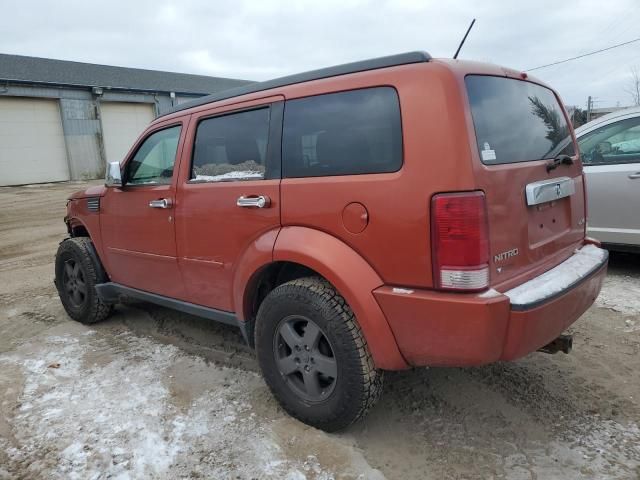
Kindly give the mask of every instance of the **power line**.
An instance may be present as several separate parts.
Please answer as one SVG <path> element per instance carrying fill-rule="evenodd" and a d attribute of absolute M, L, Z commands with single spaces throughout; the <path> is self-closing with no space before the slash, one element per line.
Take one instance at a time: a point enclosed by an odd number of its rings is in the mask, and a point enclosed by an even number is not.
<path fill-rule="evenodd" d="M 640 37 L 632 40 L 615 45 L 605 48 L 587 53 L 581 55 L 558 61 L 548 64 L 540 66 L 534 67 L 536 68 L 525 69 L 527 72 L 544 68 L 556 65 L 574 60 L 592 55 L 606 51 L 626 45 L 636 42 L 640 41 Z"/>

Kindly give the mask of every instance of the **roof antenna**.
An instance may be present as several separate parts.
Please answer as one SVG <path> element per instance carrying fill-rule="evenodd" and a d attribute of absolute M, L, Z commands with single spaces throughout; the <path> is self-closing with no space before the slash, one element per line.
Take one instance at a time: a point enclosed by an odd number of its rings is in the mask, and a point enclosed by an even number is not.
<path fill-rule="evenodd" d="M 453 57 L 453 59 L 457 59 L 459 53 L 466 40 L 466 39 L 476 20 L 475 18 L 474 18 L 468 28 L 460 44 Z"/>

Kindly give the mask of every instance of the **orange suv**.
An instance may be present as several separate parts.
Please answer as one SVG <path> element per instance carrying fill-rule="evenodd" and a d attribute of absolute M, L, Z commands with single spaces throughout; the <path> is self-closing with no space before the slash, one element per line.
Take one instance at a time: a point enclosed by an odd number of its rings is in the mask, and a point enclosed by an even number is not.
<path fill-rule="evenodd" d="M 152 122 L 122 162 L 109 163 L 105 187 L 92 187 L 71 196 L 65 221 L 71 238 L 61 242 L 56 259 L 56 284 L 63 304 L 70 317 L 88 324 L 104 319 L 122 297 L 133 297 L 239 327 L 256 352 L 266 382 L 286 410 L 304 422 L 329 431 L 344 428 L 364 415 L 382 393 L 382 371 L 429 365 L 466 366 L 519 358 L 533 351 L 569 351 L 571 338 L 560 334 L 593 304 L 606 274 L 607 253 L 586 236 L 585 182 L 572 128 L 556 92 L 525 73 L 481 63 L 432 58 L 424 52 L 412 52 L 308 72 L 218 93 L 180 106 Z"/>

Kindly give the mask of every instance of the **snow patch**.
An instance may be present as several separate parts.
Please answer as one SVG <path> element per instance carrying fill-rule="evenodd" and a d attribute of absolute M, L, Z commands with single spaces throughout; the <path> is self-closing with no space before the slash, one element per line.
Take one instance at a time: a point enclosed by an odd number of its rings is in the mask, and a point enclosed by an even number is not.
<path fill-rule="evenodd" d="M 194 181 L 208 182 L 223 181 L 227 180 L 248 179 L 254 179 L 258 178 L 262 179 L 264 176 L 264 172 L 254 171 L 233 171 L 227 173 L 213 176 L 209 175 L 196 175 Z"/>
<path fill-rule="evenodd" d="M 393 293 L 400 294 L 405 294 L 409 295 L 414 293 L 414 290 L 409 289 L 401 288 L 394 287 L 392 290 Z"/>
<path fill-rule="evenodd" d="M 496 297 L 502 295 L 502 294 L 494 289 L 490 289 L 478 295 L 479 298 L 491 298 Z"/>
<path fill-rule="evenodd" d="M 576 251 L 574 255 L 562 263 L 539 276 L 523 284 L 504 293 L 510 299 L 512 304 L 525 304 L 539 301 L 559 293 L 589 274 L 602 262 L 607 254 L 607 251 L 593 245 L 587 245 Z"/>
<path fill-rule="evenodd" d="M 132 359 L 127 355 L 100 368 L 84 371 L 83 358 L 88 349 L 75 338 L 69 337 L 49 337 L 46 342 L 48 349 L 43 358 L 12 361 L 23 367 L 25 382 L 20 409 L 15 419 L 18 430 L 23 432 L 25 449 L 12 451 L 12 459 L 18 463 L 27 459 L 22 457 L 28 452 L 38 450 L 40 444 L 54 443 L 59 449 L 56 464 L 51 471 L 52 477 L 73 479 L 98 478 L 102 469 L 107 468 L 117 479 L 137 478 L 161 475 L 167 468 L 181 449 L 180 430 L 158 421 L 166 412 L 165 400 L 168 392 L 161 382 L 157 382 L 159 371 L 169 366 L 177 351 L 175 347 L 155 346 L 136 341 L 132 349 L 138 359 Z M 118 456 L 112 454 L 115 445 L 126 445 L 126 454 Z M 60 362 L 60 369 L 50 369 L 46 366 L 55 362 Z M 146 358 L 148 362 L 139 362 L 140 357 Z"/>
<path fill-rule="evenodd" d="M 640 432 L 640 428 L 637 423 L 632 421 L 622 424 L 613 420 L 600 419 L 596 417 L 592 423 L 580 425 L 584 430 L 581 435 L 570 444 L 553 441 L 545 449 L 554 453 L 556 457 L 561 457 L 570 461 L 576 465 L 592 472 L 592 478 L 628 478 L 629 471 L 625 466 L 631 464 L 637 468 L 640 463 L 640 447 L 637 441 Z"/>
<path fill-rule="evenodd" d="M 273 422 L 253 413 L 251 401 L 258 391 L 269 398 L 262 380 L 254 373 L 207 364 L 201 359 L 183 354 L 179 349 L 125 332 L 117 335 L 47 336 L 36 351 L 26 346 L 25 351 L 0 356 L 0 368 L 21 368 L 25 384 L 19 399 L 19 407 L 11 422 L 19 447 L 4 447 L 9 459 L 8 469 L 13 465 L 28 478 L 70 479 L 111 478 L 122 480 L 144 478 L 252 478 L 331 479 L 344 472 L 333 472 L 330 466 L 320 464 L 315 458 L 290 456 L 274 433 Z M 185 405 L 176 400 L 170 369 L 180 361 L 188 371 L 211 380 Z M 376 473 L 357 452 L 345 453 L 343 444 L 318 431 L 321 444 L 348 460 L 349 478 L 356 478 L 361 471 L 365 478 L 374 478 Z M 301 435 L 305 427 L 285 417 L 290 435 Z M 59 368 L 48 368 L 58 362 Z"/>
<path fill-rule="evenodd" d="M 624 275 L 609 274 L 606 278 L 599 296 L 596 301 L 597 306 L 610 309 L 628 315 L 640 314 L 640 278 Z"/>

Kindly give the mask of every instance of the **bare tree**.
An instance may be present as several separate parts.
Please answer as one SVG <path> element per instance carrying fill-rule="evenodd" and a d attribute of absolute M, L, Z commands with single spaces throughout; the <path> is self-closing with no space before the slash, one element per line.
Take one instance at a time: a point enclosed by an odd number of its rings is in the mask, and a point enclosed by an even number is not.
<path fill-rule="evenodd" d="M 632 67 L 630 70 L 630 78 L 628 83 L 624 90 L 632 97 L 633 105 L 636 106 L 640 106 L 640 72 L 637 67 Z"/>

